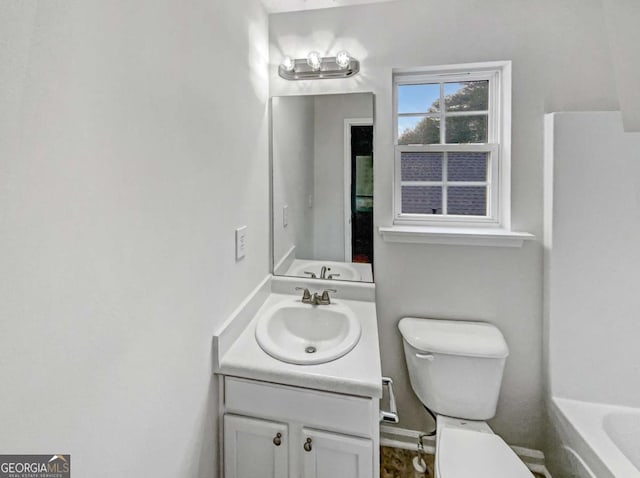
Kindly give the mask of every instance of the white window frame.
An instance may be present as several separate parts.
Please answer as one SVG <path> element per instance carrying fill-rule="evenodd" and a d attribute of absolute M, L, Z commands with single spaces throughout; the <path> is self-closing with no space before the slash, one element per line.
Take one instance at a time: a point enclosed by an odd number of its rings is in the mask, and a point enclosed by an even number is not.
<path fill-rule="evenodd" d="M 394 183 L 394 225 L 398 226 L 469 227 L 510 229 L 510 160 L 511 138 L 511 61 L 502 61 L 406 69 L 393 69 L 393 133 L 395 152 Z M 488 133 L 487 143 L 475 144 L 456 144 L 398 145 L 398 85 L 469 81 L 489 80 Z M 443 152 L 443 180 L 431 183 L 411 181 L 411 185 L 422 186 L 434 185 L 443 187 L 443 209 L 446 209 L 447 168 L 446 159 L 448 152 L 475 152 L 489 152 L 488 174 L 487 181 L 476 184 L 488 187 L 487 202 L 487 216 L 435 215 L 402 213 L 401 153 L 406 152 Z M 443 107 L 440 112 L 432 115 L 441 117 L 440 132 L 442 142 L 446 134 Z M 460 116 L 479 113 L 475 112 L 448 112 L 446 116 Z M 468 186 L 473 184 L 469 182 L 461 182 Z"/>

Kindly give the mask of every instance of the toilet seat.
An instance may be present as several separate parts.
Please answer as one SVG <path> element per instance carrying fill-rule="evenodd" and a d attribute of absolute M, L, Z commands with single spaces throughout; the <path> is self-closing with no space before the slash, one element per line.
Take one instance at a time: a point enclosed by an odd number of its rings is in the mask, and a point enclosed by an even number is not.
<path fill-rule="evenodd" d="M 513 451 L 498 435 L 476 431 L 446 427 L 438 430 L 436 449 L 436 478 L 531 478 L 533 475 Z"/>

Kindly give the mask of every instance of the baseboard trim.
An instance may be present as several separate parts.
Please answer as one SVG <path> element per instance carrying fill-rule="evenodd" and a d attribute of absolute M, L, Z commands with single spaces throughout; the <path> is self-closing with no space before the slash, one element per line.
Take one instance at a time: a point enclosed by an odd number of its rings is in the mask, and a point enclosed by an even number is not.
<path fill-rule="evenodd" d="M 380 442 L 381 446 L 385 446 L 410 450 L 415 451 L 417 447 L 419 436 L 425 432 L 384 425 L 380 425 Z M 435 454 L 435 436 L 423 437 L 423 443 L 425 452 L 431 454 Z"/>
<path fill-rule="evenodd" d="M 417 452 L 419 436 L 426 432 L 385 425 L 380 425 L 380 445 L 382 446 L 406 449 Z M 543 475 L 547 478 L 553 478 L 545 466 L 545 459 L 543 451 L 517 446 L 510 446 L 530 470 Z M 429 454 L 435 454 L 435 437 L 423 437 L 424 451 Z"/>

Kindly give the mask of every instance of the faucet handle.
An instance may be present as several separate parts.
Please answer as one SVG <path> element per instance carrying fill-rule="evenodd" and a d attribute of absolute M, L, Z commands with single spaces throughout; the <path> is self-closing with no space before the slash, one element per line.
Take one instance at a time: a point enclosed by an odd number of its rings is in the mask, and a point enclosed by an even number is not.
<path fill-rule="evenodd" d="M 307 271 L 303 271 L 304 274 L 307 274 L 311 277 L 309 278 L 316 279 L 317 277 L 317 275 L 313 272 Z"/>
<path fill-rule="evenodd" d="M 334 274 L 328 274 L 330 275 L 326 278 L 329 280 L 331 280 L 335 278 L 340 276 L 342 274 L 336 273 Z"/>
<path fill-rule="evenodd" d="M 335 289 L 324 289 L 322 293 L 321 300 L 323 304 L 327 304 L 327 305 L 331 303 L 330 300 L 329 292 L 336 293 L 337 293 L 337 290 Z"/>
<path fill-rule="evenodd" d="M 303 303 L 307 303 L 311 301 L 311 294 L 308 288 L 296 287 L 295 286 L 295 290 L 302 290 L 303 292 L 302 301 Z"/>

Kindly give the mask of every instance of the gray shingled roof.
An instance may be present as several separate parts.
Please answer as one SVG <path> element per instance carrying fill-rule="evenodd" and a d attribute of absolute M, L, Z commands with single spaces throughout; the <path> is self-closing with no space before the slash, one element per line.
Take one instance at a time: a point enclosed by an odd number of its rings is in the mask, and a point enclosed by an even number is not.
<path fill-rule="evenodd" d="M 457 181 L 486 181 L 487 175 L 487 152 L 449 152 L 447 160 L 448 164 L 447 170 L 448 182 L 447 213 L 463 215 L 486 215 L 486 200 L 487 188 L 483 186 L 456 186 L 451 183 Z M 401 152 L 401 181 L 442 181 L 442 174 L 444 153 L 438 152 Z M 442 188 L 438 186 L 402 186 L 402 212 L 420 214 L 442 214 Z"/>

